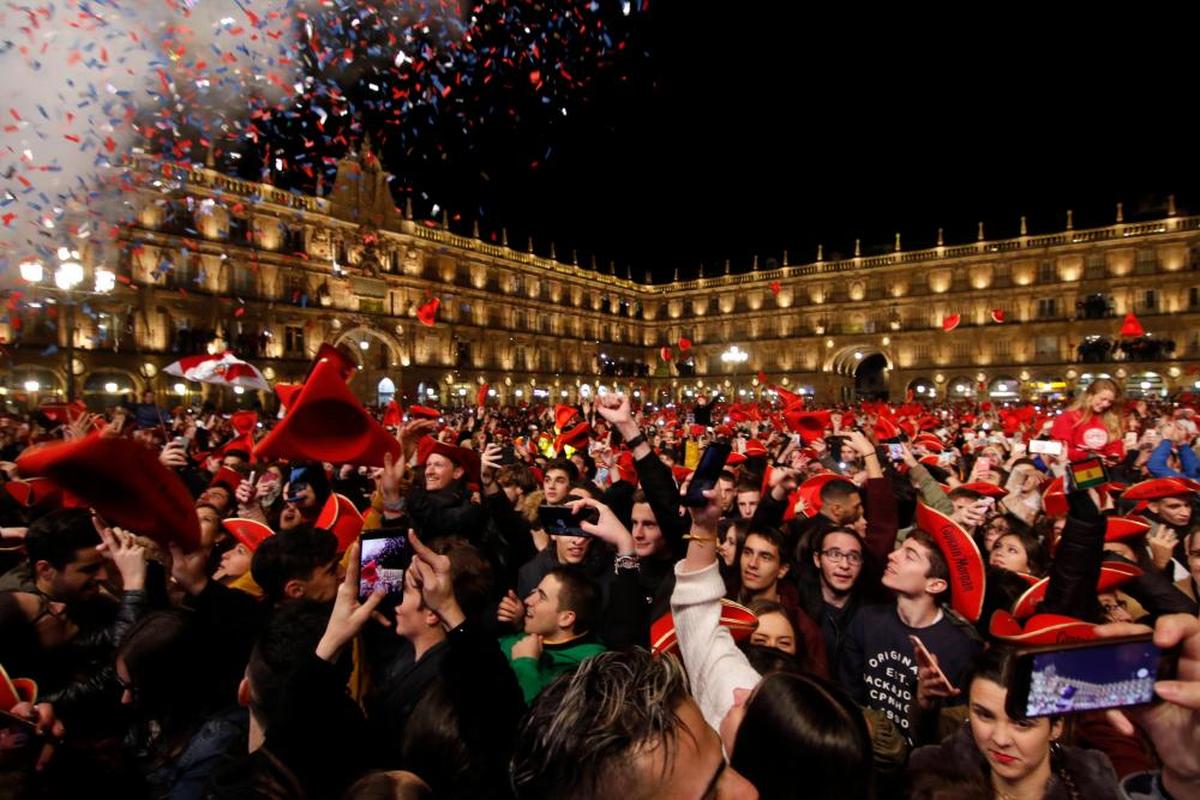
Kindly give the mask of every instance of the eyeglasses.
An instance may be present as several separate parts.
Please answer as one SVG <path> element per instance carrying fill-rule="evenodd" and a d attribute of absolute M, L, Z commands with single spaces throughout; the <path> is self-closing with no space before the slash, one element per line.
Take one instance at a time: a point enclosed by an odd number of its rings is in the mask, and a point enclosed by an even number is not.
<path fill-rule="evenodd" d="M 1127 602 L 1124 600 L 1118 600 L 1113 603 L 1101 603 L 1104 612 L 1110 614 L 1118 610 L 1125 609 L 1127 608 Z"/>
<path fill-rule="evenodd" d="M 855 566 L 862 564 L 862 556 L 861 552 L 855 551 L 846 551 L 836 548 L 830 548 L 821 552 L 822 556 L 831 561 L 838 562 L 844 561 L 850 565 Z"/>

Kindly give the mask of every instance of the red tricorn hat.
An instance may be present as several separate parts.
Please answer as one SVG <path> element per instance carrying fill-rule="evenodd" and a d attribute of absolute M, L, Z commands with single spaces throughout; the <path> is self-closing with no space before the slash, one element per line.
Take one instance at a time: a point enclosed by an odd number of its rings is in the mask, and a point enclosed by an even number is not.
<path fill-rule="evenodd" d="M 82 439 L 32 448 L 23 452 L 17 461 L 19 473 L 31 477 L 45 477 L 92 508 L 107 522 L 154 539 L 161 543 L 176 542 L 189 552 L 200 545 L 200 532 L 192 496 L 179 476 L 162 464 L 154 452 L 130 439 L 90 436 Z"/>
<path fill-rule="evenodd" d="M 939 453 L 944 452 L 946 448 L 944 443 L 935 435 L 928 433 L 920 433 L 913 440 L 913 446 L 921 446 L 932 453 Z"/>
<path fill-rule="evenodd" d="M 327 499 L 313 526 L 333 531 L 338 542 L 337 553 L 345 552 L 358 537 L 363 527 L 364 518 L 351 501 L 341 494 L 332 493 Z"/>
<path fill-rule="evenodd" d="M 1134 565 L 1117 561 L 1103 562 L 1095 591 L 1101 593 L 1110 591 L 1143 574 L 1142 570 Z M 1012 615 L 1019 619 L 1033 615 L 1044 598 L 1049 585 L 1049 576 L 1039 580 L 1023 593 L 1013 605 Z"/>
<path fill-rule="evenodd" d="M 230 417 L 230 422 L 236 434 L 234 438 L 227 442 L 217 450 L 218 454 L 222 455 L 232 452 L 240 452 L 245 453 L 247 460 L 251 459 L 254 445 L 254 434 L 258 424 L 258 412 L 251 410 L 237 411 Z"/>
<path fill-rule="evenodd" d="M 746 454 L 738 453 L 732 453 L 731 451 L 726 461 L 726 467 L 735 467 L 745 462 L 747 458 Z"/>
<path fill-rule="evenodd" d="M 233 469 L 222 466 L 217 472 L 210 482 L 209 486 L 219 486 L 225 488 L 229 491 L 231 499 L 234 496 L 240 484 L 243 479 L 240 473 Z"/>
<path fill-rule="evenodd" d="M 1069 510 L 1065 489 L 1063 477 L 1059 476 L 1050 481 L 1042 492 L 1043 509 L 1048 517 L 1059 517 L 1066 516 Z"/>
<path fill-rule="evenodd" d="M 274 534 L 273 530 L 265 524 L 255 520 L 235 517 L 222 520 L 221 526 L 249 550 L 253 553 L 262 542 Z"/>
<path fill-rule="evenodd" d="M 411 405 L 408 410 L 409 418 L 418 419 L 429 419 L 436 420 L 441 417 L 441 412 L 428 406 L 420 405 Z"/>
<path fill-rule="evenodd" d="M 481 464 L 478 453 L 470 448 L 460 447 L 444 443 L 431 436 L 425 436 L 418 443 L 417 457 L 419 465 L 424 466 L 430 455 L 439 454 L 464 470 L 464 480 L 470 485 L 479 486 L 481 481 Z"/>
<path fill-rule="evenodd" d="M 397 459 L 400 455 L 400 443 L 368 414 L 346 385 L 342 361 L 334 356 L 328 356 L 317 361 L 283 420 L 262 439 L 254 449 L 254 457 L 260 459 L 287 459 L 320 461 L 361 466 L 382 466 L 385 452 Z"/>
<path fill-rule="evenodd" d="M 564 446 L 570 446 L 576 449 L 580 449 L 587 446 L 593 431 L 590 425 L 587 422 L 583 422 L 569 429 L 564 431 L 556 437 L 554 445 L 555 450 L 561 452 Z"/>
<path fill-rule="evenodd" d="M 767 450 L 764 444 L 759 439 L 749 439 L 746 443 L 744 450 L 744 454 L 746 458 L 765 457 L 767 454 Z"/>
<path fill-rule="evenodd" d="M 799 433 L 806 444 L 822 437 L 826 428 L 830 427 L 830 411 L 803 411 L 798 408 L 790 408 L 783 413 L 788 426 L 794 433 Z"/>
<path fill-rule="evenodd" d="M 972 491 L 982 496 L 1000 499 L 1004 498 L 1008 493 L 1004 488 L 997 485 L 982 481 L 977 481 L 961 484 L 957 488 Z"/>
<path fill-rule="evenodd" d="M 571 406 L 565 405 L 557 405 L 555 408 L 555 427 L 560 430 L 565 430 L 579 413 L 577 409 Z"/>
<path fill-rule="evenodd" d="M 919 501 L 916 514 L 918 527 L 932 537 L 937 544 L 949 568 L 951 600 L 952 607 L 971 622 L 977 622 L 982 613 L 985 591 L 985 565 L 976 543 L 953 519 Z"/>
<path fill-rule="evenodd" d="M 806 517 L 813 518 L 822 508 L 821 492 L 825 485 L 835 480 L 840 480 L 850 483 L 849 479 L 834 473 L 830 472 L 814 476 L 804 481 L 798 488 L 799 499 L 804 503 Z"/>
<path fill-rule="evenodd" d="M 1157 500 L 1177 496 L 1184 496 L 1200 490 L 1200 484 L 1185 478 L 1168 477 L 1148 480 L 1137 483 L 1126 489 L 1122 496 L 1122 500 Z"/>
<path fill-rule="evenodd" d="M 398 427 L 402 425 L 403 421 L 403 410 L 395 399 L 388 402 L 384 412 L 382 423 L 385 427 Z"/>
<path fill-rule="evenodd" d="M 1113 515 L 1106 518 L 1105 542 L 1113 542 L 1145 534 L 1151 529 L 1151 522 L 1140 517 Z"/>
<path fill-rule="evenodd" d="M 729 599 L 722 599 L 719 624 L 729 630 L 735 642 L 741 642 L 747 640 L 758 626 L 758 619 L 751 610 Z M 652 654 L 659 655 L 678 651 L 678 644 L 676 630 L 672 614 L 668 612 L 652 622 L 650 636 Z"/>
<path fill-rule="evenodd" d="M 46 478 L 30 478 L 21 480 L 9 480 L 4 486 L 9 495 L 21 506 L 25 508 L 34 508 L 44 505 L 56 505 L 62 500 L 62 493 L 59 487 Z"/>
<path fill-rule="evenodd" d="M 1046 645 L 1098 638 L 1093 624 L 1075 618 L 1052 614 L 1039 614 L 1029 618 L 1024 627 L 1009 613 L 1003 610 L 997 610 L 990 619 L 989 630 L 992 637 L 1015 644 L 1034 645 Z"/>

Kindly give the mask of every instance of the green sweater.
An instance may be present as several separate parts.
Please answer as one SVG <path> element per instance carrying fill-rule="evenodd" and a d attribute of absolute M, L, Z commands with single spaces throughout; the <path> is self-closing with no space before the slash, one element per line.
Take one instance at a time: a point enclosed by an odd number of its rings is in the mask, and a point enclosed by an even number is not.
<path fill-rule="evenodd" d="M 563 643 L 544 645 L 541 657 L 537 659 L 525 657 L 512 659 L 512 647 L 526 635 L 516 634 L 501 638 L 500 645 L 516 676 L 527 705 L 532 703 L 539 693 L 557 677 L 572 670 L 589 657 L 604 652 L 605 648 L 589 633 Z"/>

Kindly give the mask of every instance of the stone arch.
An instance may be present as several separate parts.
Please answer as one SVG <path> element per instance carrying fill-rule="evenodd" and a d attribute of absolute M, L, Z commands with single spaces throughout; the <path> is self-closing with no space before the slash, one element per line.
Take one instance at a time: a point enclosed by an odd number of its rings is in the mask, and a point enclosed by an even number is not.
<path fill-rule="evenodd" d="M 888 371 L 894 369 L 894 360 L 888 349 L 870 342 L 861 342 L 856 344 L 848 345 L 833 350 L 826 357 L 822 366 L 824 372 L 835 372 L 842 375 L 853 376 L 860 362 L 870 356 L 878 354 L 884 357 Z"/>

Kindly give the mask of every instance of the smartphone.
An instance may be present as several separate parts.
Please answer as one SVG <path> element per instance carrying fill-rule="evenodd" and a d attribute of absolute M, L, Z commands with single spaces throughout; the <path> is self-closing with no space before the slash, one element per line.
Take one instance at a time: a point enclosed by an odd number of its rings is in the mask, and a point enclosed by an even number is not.
<path fill-rule="evenodd" d="M 718 479 L 731 452 L 731 446 L 724 442 L 714 442 L 705 447 L 698 464 L 691 477 L 687 493 L 683 497 L 681 501 L 684 506 L 691 507 L 702 507 L 708 504 L 708 498 L 704 497 L 703 492 L 713 489 L 716 485 Z"/>
<path fill-rule="evenodd" d="M 903 461 L 904 452 L 903 445 L 899 443 L 895 443 L 889 442 L 888 445 L 889 456 L 892 461 Z"/>
<path fill-rule="evenodd" d="M 1152 632 L 1137 636 L 1066 643 L 1018 650 L 1006 698 L 1006 707 L 1011 718 L 1022 718 L 1115 708 L 1145 704 L 1154 701 L 1154 682 L 1173 678 L 1178 656 L 1176 651 L 1165 653 L 1152 643 Z"/>
<path fill-rule="evenodd" d="M 918 665 L 928 667 L 934 670 L 939 681 L 943 684 L 947 691 L 952 693 L 957 690 L 952 683 L 937 664 L 935 662 L 930 652 L 920 639 L 914 635 L 909 635 L 910 643 L 913 645 Z"/>
<path fill-rule="evenodd" d="M 380 584 L 385 586 L 388 595 L 398 597 L 403 593 L 405 572 L 411 562 L 412 554 L 406 533 L 409 526 L 363 530 L 360 535 L 360 565 L 359 592 L 360 598 L 365 598 L 372 594 Z"/>
<path fill-rule="evenodd" d="M 951 451 L 944 451 L 938 454 L 938 465 L 944 467 L 952 466 L 954 462 L 954 453 Z"/>
<path fill-rule="evenodd" d="M 1138 445 L 1138 433 L 1130 431 L 1126 433 L 1124 439 L 1124 444 L 1127 449 L 1135 449 Z"/>
<path fill-rule="evenodd" d="M 992 459 L 987 456 L 980 456 L 975 463 L 975 472 L 990 471 L 992 467 Z"/>
<path fill-rule="evenodd" d="M 580 523 L 585 521 L 595 525 L 599 520 L 599 510 L 586 506 L 581 507 L 578 514 L 572 512 L 571 507 L 564 505 L 544 505 L 539 506 L 538 515 L 543 528 L 547 534 L 555 535 L 576 536 L 592 536 L 580 527 Z"/>
<path fill-rule="evenodd" d="M 1108 471 L 1100 457 L 1090 457 L 1085 459 L 1070 462 L 1066 475 L 1066 487 L 1068 491 L 1084 490 L 1096 487 L 1109 482 Z"/>
<path fill-rule="evenodd" d="M 1032 454 L 1042 454 L 1056 456 L 1062 456 L 1063 452 L 1062 442 L 1056 440 L 1038 439 L 1033 439 L 1028 444 L 1028 452 Z"/>

